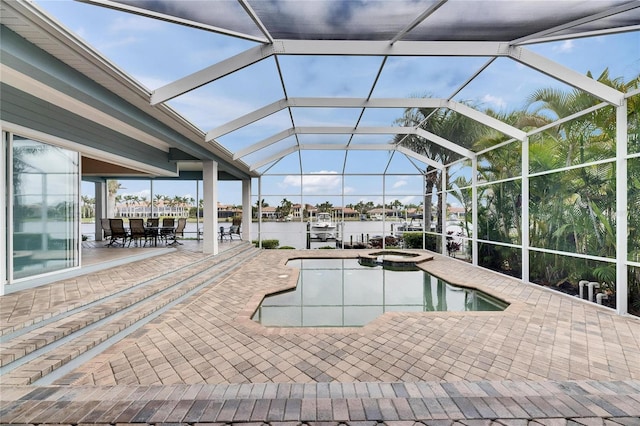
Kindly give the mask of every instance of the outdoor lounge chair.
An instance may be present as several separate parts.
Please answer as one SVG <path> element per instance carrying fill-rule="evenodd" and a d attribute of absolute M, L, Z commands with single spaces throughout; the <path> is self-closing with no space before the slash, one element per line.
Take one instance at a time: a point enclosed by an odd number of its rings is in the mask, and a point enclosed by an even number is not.
<path fill-rule="evenodd" d="M 100 219 L 101 223 L 101 227 L 103 232 L 103 239 L 107 240 L 108 238 L 109 242 L 106 246 L 110 246 L 112 244 L 111 239 L 111 235 L 110 220 L 107 218 L 102 218 Z"/>
<path fill-rule="evenodd" d="M 160 232 L 159 237 L 165 241 L 165 243 L 168 243 L 168 239 L 173 237 L 175 231 L 174 227 L 175 227 L 175 218 L 163 218 L 162 223 L 162 227 L 160 228 Z"/>
<path fill-rule="evenodd" d="M 228 233 L 230 240 L 233 240 L 234 235 L 235 236 L 239 239 L 241 240 L 242 239 L 240 233 L 240 226 L 238 225 L 232 225 L 229 229 L 229 233 Z"/>
<path fill-rule="evenodd" d="M 126 243 L 129 236 L 126 229 L 124 227 L 123 219 L 109 219 L 109 223 L 111 232 L 111 236 L 109 246 L 116 244 L 120 244 L 124 247 Z M 118 243 L 118 241 L 119 240 L 122 242 Z"/>
<path fill-rule="evenodd" d="M 185 226 L 186 228 L 186 222 L 187 222 L 186 218 L 180 218 L 179 217 L 177 226 L 172 235 L 172 241 L 169 245 L 176 245 L 176 244 L 180 245 L 184 244 L 177 241 L 178 234 L 181 237 L 183 237 Z"/>
<path fill-rule="evenodd" d="M 133 218 L 129 220 L 129 228 L 130 232 L 129 237 L 129 242 L 128 246 L 130 246 L 132 241 L 135 241 L 137 247 L 140 240 L 144 239 L 144 245 L 145 247 L 149 237 L 148 231 L 144 228 L 144 219 L 140 218 Z"/>
<path fill-rule="evenodd" d="M 232 221 L 232 225 L 229 229 L 229 236 L 232 241 L 234 236 L 235 235 L 238 239 L 242 240 L 241 236 L 240 231 L 242 220 L 240 217 L 234 217 Z"/>
<path fill-rule="evenodd" d="M 220 241 L 222 241 L 226 238 L 230 238 L 230 236 L 229 231 L 225 230 L 224 226 L 220 226 L 219 229 L 219 237 Z"/>

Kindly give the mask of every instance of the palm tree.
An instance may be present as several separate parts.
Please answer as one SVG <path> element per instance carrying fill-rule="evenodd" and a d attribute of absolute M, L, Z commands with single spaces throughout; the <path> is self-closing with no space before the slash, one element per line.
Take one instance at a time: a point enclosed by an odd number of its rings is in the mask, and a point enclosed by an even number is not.
<path fill-rule="evenodd" d="M 471 222 L 472 202 L 472 192 L 470 188 L 472 182 L 463 176 L 459 176 L 454 180 L 453 185 L 454 191 L 452 195 L 460 202 L 464 209 L 464 215 L 465 219 L 464 224 L 465 235 L 470 236 L 469 222 Z"/>
<path fill-rule="evenodd" d="M 326 201 L 322 203 L 315 206 L 318 210 L 318 212 L 327 212 L 331 213 L 333 206 L 329 201 Z"/>
<path fill-rule="evenodd" d="M 471 148 L 476 141 L 483 135 L 484 127 L 474 120 L 448 109 L 409 108 L 404 111 L 403 116 L 395 121 L 396 124 L 406 127 L 419 127 L 466 148 Z M 393 142 L 406 147 L 417 153 L 425 156 L 445 165 L 461 158 L 459 154 L 423 138 L 417 135 L 396 135 Z M 425 172 L 425 190 L 426 198 L 424 202 L 425 210 L 424 215 L 426 229 L 430 229 L 431 214 L 431 197 L 434 187 L 440 190 L 443 180 L 448 184 L 448 175 L 447 171 L 439 173 L 431 166 L 427 165 Z M 437 232 L 443 232 L 446 218 L 438 214 Z M 438 198 L 438 212 L 442 212 L 443 200 L 443 194 L 439 191 Z"/>
<path fill-rule="evenodd" d="M 615 254 L 615 242 L 606 236 L 603 220 L 614 226 L 615 210 L 615 193 L 612 163 L 578 168 L 561 174 L 564 193 L 564 203 L 573 207 L 568 208 L 560 203 L 556 203 L 558 208 L 555 220 L 565 231 L 556 235 L 558 245 L 565 239 L 567 232 L 573 233 L 573 247 L 562 248 L 604 256 Z M 552 154 L 552 158 L 548 158 L 548 154 L 536 158 L 536 166 L 547 167 L 535 170 L 546 170 L 604 159 L 615 158 L 615 115 L 610 108 L 605 108 L 566 122 L 546 131 L 536 140 L 532 142 L 532 146 L 539 145 Z M 539 115 L 546 115 L 552 121 L 574 114 L 600 102 L 590 95 L 576 89 L 569 92 L 548 88 L 538 90 L 529 97 L 529 106 Z M 638 87 L 638 77 L 626 82 L 621 78 L 611 79 L 607 68 L 598 76 L 598 81 L 623 92 L 627 92 Z M 540 163 L 539 158 L 547 158 L 546 162 Z M 560 193 L 556 193 L 554 199 L 558 200 Z"/>
<path fill-rule="evenodd" d="M 291 209 L 293 205 L 293 203 L 285 198 L 281 201 L 280 211 L 281 217 L 286 217 L 291 213 Z"/>
<path fill-rule="evenodd" d="M 82 194 L 81 199 L 83 204 L 81 217 L 83 218 L 87 218 L 94 217 L 95 215 L 95 198 L 90 197 Z"/>
<path fill-rule="evenodd" d="M 108 197 L 107 208 L 107 217 L 114 217 L 116 203 L 120 202 L 121 196 L 117 195 L 118 190 L 122 188 L 122 185 L 116 180 L 107 180 L 107 193 Z"/>

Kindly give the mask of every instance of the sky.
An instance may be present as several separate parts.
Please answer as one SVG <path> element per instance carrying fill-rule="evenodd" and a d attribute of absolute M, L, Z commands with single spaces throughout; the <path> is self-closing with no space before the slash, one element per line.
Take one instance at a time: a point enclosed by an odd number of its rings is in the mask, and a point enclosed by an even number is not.
<path fill-rule="evenodd" d="M 256 43 L 70 0 L 36 0 L 37 4 L 151 91 L 185 76 L 253 47 Z M 270 58 L 171 100 L 168 104 L 205 132 L 284 97 L 283 85 L 276 71 L 281 69 L 288 97 L 366 97 L 381 66 L 381 58 L 375 57 L 301 56 L 280 56 L 277 64 Z M 276 206 L 282 198 L 298 201 L 300 197 L 300 167 L 304 175 L 304 201 L 312 204 L 321 203 L 330 198 L 334 205 L 355 203 L 359 200 L 381 202 L 380 191 L 370 189 L 384 186 L 388 199 L 398 199 L 405 203 L 418 203 L 423 181 L 412 174 L 417 167 L 401 155 L 370 151 L 354 152 L 345 159 L 339 151 L 307 151 L 299 155 L 290 155 L 273 166 L 268 165 L 258 170 L 279 175 L 263 178 L 263 193 L 274 194 L 266 201 Z M 488 59 L 480 57 L 391 57 L 386 62 L 373 91 L 373 98 L 425 96 L 448 98 Z M 527 46 L 531 50 L 583 74 L 590 70 L 596 77 L 607 67 L 612 77 L 622 77 L 627 80 L 640 74 L 640 31 L 631 33 L 587 38 Z M 509 59 L 499 58 L 452 99 L 459 101 L 471 101 L 480 109 L 487 108 L 505 112 L 525 107 L 528 96 L 539 88 L 554 87 L 570 90 L 567 86 Z M 217 138 L 218 142 L 234 152 L 291 127 L 291 116 L 284 110 L 237 131 Z M 354 109 L 295 108 L 293 118 L 297 126 L 354 126 L 361 111 Z M 367 109 L 360 122 L 368 126 L 389 126 L 403 114 L 401 109 Z M 163 181 L 161 189 L 155 188 L 157 194 L 196 197 L 195 184 Z M 223 204 L 241 204 L 241 183 L 219 182 L 219 201 Z M 244 157 L 249 165 L 296 142 L 292 136 L 274 146 Z M 299 135 L 300 143 L 346 143 L 347 135 Z M 151 197 L 147 181 L 127 181 L 120 193 Z M 393 135 L 358 135 L 352 143 L 388 143 Z M 387 168 L 388 178 L 361 176 L 339 177 L 343 168 L 350 173 L 380 173 Z M 83 183 L 84 195 L 93 193 L 93 184 Z M 341 192 L 343 185 L 346 198 L 340 199 L 327 195 Z M 222 7 L 230 2 L 217 2 Z"/>

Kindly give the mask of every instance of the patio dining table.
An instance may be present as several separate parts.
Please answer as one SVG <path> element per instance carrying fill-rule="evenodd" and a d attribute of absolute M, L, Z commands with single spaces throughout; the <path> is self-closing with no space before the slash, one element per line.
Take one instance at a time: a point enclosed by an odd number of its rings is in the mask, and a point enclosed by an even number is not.
<path fill-rule="evenodd" d="M 175 231 L 175 227 L 165 226 L 147 226 L 145 225 L 144 229 L 153 239 L 155 248 L 157 246 L 159 237 L 164 234 L 170 234 Z"/>

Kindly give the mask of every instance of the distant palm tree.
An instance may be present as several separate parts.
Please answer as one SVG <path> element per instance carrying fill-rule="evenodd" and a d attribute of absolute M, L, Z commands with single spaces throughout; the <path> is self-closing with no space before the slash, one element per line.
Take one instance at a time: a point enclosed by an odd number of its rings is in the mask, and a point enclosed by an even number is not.
<path fill-rule="evenodd" d="M 118 190 L 122 188 L 122 185 L 116 180 L 107 180 L 107 217 L 114 217 L 115 213 L 115 208 L 116 204 L 120 201 L 121 196 L 117 196 Z"/>

